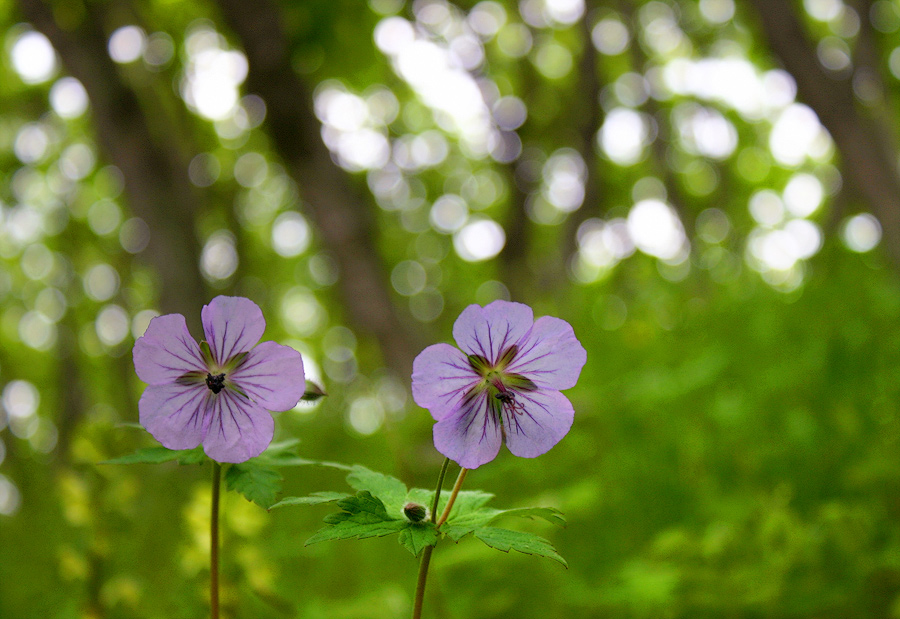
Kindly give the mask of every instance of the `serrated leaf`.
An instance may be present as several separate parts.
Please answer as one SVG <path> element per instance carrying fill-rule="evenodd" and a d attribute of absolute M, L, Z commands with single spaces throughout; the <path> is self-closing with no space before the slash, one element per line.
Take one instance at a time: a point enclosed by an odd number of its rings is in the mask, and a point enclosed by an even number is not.
<path fill-rule="evenodd" d="M 269 510 L 286 506 L 295 505 L 316 505 L 339 501 L 350 496 L 345 493 L 326 491 L 321 492 L 315 492 L 308 496 L 302 497 L 287 497 L 270 506 Z"/>
<path fill-rule="evenodd" d="M 529 518 L 539 518 L 559 527 L 566 527 L 567 523 L 563 514 L 557 509 L 550 507 L 527 507 L 505 510 L 501 510 L 491 518 L 488 522 L 493 522 L 502 517 L 509 516 L 513 516 Z"/>
<path fill-rule="evenodd" d="M 300 457 L 296 453 L 293 448 L 301 442 L 295 439 L 290 439 L 276 443 L 271 444 L 263 453 L 249 461 L 250 462 L 267 466 L 320 466 L 345 470 L 352 470 L 351 466 L 335 462 L 312 460 Z"/>
<path fill-rule="evenodd" d="M 440 530 L 456 542 L 466 535 L 473 532 L 477 529 L 487 526 L 491 522 L 498 516 L 502 514 L 502 511 L 484 507 L 478 510 L 465 513 L 448 519 L 444 526 Z"/>
<path fill-rule="evenodd" d="M 399 537 L 399 542 L 416 557 L 421 551 L 427 546 L 434 546 L 437 542 L 438 538 L 438 534 L 434 524 L 429 521 L 417 523 L 406 523 L 409 525 L 401 531 Z"/>
<path fill-rule="evenodd" d="M 276 503 L 276 499 L 281 490 L 282 477 L 278 472 L 270 468 L 249 462 L 231 465 L 227 470 L 224 476 L 226 487 L 231 490 L 237 491 L 249 500 L 264 508 L 268 509 Z"/>
<path fill-rule="evenodd" d="M 477 490 L 459 492 L 451 512 L 448 522 L 459 518 L 464 515 L 480 510 L 487 502 L 494 498 L 493 494 Z M 406 500 L 426 505 L 431 508 L 434 497 L 434 491 L 418 488 L 413 488 L 408 492 Z M 438 510 L 439 516 L 445 507 L 451 492 L 445 489 L 441 494 Z"/>
<path fill-rule="evenodd" d="M 201 446 L 190 450 L 170 450 L 161 446 L 152 447 L 139 449 L 132 453 L 124 456 L 100 462 L 100 464 L 137 464 L 142 463 L 155 464 L 176 461 L 180 464 L 196 464 L 200 463 L 206 459 Z"/>
<path fill-rule="evenodd" d="M 399 532 L 410 524 L 407 521 L 393 518 L 389 516 L 382 501 L 365 490 L 361 490 L 354 496 L 347 497 L 338 501 L 338 506 L 344 511 L 327 516 L 324 521 L 329 525 L 320 530 L 304 543 L 309 545 L 323 541 L 343 539 L 360 539 L 383 536 Z"/>
<path fill-rule="evenodd" d="M 312 460 L 300 457 L 287 451 L 269 456 L 265 454 L 256 457 L 252 461 L 265 466 L 318 466 L 343 470 L 352 470 L 351 466 L 335 462 Z"/>
<path fill-rule="evenodd" d="M 407 491 L 405 484 L 396 478 L 376 472 L 359 465 L 354 465 L 346 479 L 348 484 L 357 491 L 367 491 L 381 500 L 389 513 L 399 516 L 406 501 Z"/>
<path fill-rule="evenodd" d="M 567 563 L 557 552 L 549 541 L 534 534 L 493 527 L 484 527 L 474 531 L 474 535 L 488 546 L 504 552 L 515 550 L 521 553 L 545 557 L 554 560 L 567 567 Z"/>

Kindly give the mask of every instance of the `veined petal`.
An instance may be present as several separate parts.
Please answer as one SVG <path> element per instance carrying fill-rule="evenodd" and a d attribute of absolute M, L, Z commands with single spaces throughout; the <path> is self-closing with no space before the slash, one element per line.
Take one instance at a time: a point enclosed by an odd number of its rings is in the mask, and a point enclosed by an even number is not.
<path fill-rule="evenodd" d="M 502 432 L 499 420 L 491 410 L 491 399 L 485 390 L 476 396 L 463 402 L 459 408 L 436 423 L 433 428 L 433 436 L 436 450 L 465 468 L 472 469 L 491 461 L 497 456 L 502 442 Z"/>
<path fill-rule="evenodd" d="M 482 308 L 477 305 L 470 305 L 460 315 L 453 326 L 453 336 L 460 348 L 467 353 L 485 356 L 491 364 L 495 364 L 505 349 L 519 341 L 533 325 L 533 310 L 527 305 L 498 300 Z"/>
<path fill-rule="evenodd" d="M 133 348 L 133 359 L 136 372 L 141 380 L 151 385 L 159 385 L 175 381 L 178 377 L 190 372 L 206 373 L 207 369 L 200 352 L 199 346 L 189 333 L 184 316 L 176 313 L 153 318 L 150 322 L 145 334 L 137 340 Z"/>
<path fill-rule="evenodd" d="M 226 361 L 237 354 L 249 351 L 261 338 L 265 329 L 265 322 L 261 309 L 251 300 L 241 297 L 217 296 L 207 305 L 202 308 L 201 315 L 204 332 L 215 362 L 221 367 Z"/>
<path fill-rule="evenodd" d="M 418 405 L 429 410 L 436 420 L 440 420 L 455 410 L 464 395 L 470 391 L 482 378 L 472 368 L 466 355 L 458 349 L 447 344 L 437 344 L 428 347 L 419 354 L 414 361 L 412 379 L 412 392 L 414 400 Z"/>
<path fill-rule="evenodd" d="M 573 422 L 574 410 L 569 400 L 558 391 L 540 390 L 532 392 L 516 394 L 516 407 L 503 405 L 503 420 L 507 447 L 516 456 L 531 458 L 544 454 L 561 440 L 568 432 Z"/>
<path fill-rule="evenodd" d="M 305 387 L 303 362 L 300 353 L 292 348 L 269 341 L 260 344 L 252 349 L 243 360 L 239 367 L 228 375 L 228 380 L 233 382 L 242 391 L 261 407 L 270 411 L 283 411 L 294 407 L 303 395 Z"/>
<path fill-rule="evenodd" d="M 529 379 L 542 388 L 554 390 L 568 389 L 574 386 L 586 361 L 586 351 L 577 339 L 571 326 L 565 321 L 555 317 L 545 316 L 538 319 L 531 330 L 518 344 L 519 350 L 515 358 L 505 370 L 510 373 L 520 374 Z"/>
<path fill-rule="evenodd" d="M 176 450 L 198 447 L 204 437 L 209 419 L 207 414 L 209 389 L 201 382 L 194 384 L 173 383 L 161 385 L 151 385 L 146 388 L 138 403 L 140 424 L 146 429 L 166 448 Z"/>
<path fill-rule="evenodd" d="M 261 407 L 245 397 L 226 389 L 210 399 L 210 421 L 203 443 L 204 452 L 211 458 L 218 462 L 236 463 L 243 462 L 262 453 L 270 443 L 274 435 L 274 421 L 271 415 Z"/>

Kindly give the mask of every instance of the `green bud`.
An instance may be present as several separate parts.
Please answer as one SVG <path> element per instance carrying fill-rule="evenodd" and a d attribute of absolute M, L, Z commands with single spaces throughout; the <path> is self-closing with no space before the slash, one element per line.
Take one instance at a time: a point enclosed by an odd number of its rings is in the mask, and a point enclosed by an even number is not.
<path fill-rule="evenodd" d="M 410 502 L 403 506 L 403 510 L 404 514 L 409 521 L 415 523 L 423 521 L 428 515 L 428 511 L 426 507 L 416 503 Z"/>
<path fill-rule="evenodd" d="M 301 398 L 301 401 L 308 402 L 313 402 L 327 395 L 322 387 L 311 381 L 307 380 L 305 392 Z"/>

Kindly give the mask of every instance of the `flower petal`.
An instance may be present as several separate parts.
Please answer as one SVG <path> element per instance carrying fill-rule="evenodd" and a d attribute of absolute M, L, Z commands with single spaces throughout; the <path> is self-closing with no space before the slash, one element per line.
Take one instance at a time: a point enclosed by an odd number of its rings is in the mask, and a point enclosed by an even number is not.
<path fill-rule="evenodd" d="M 540 390 L 526 393 L 516 393 L 516 408 L 504 404 L 503 411 L 503 420 L 507 447 L 516 456 L 531 458 L 544 454 L 561 440 L 568 432 L 573 422 L 574 410 L 569 400 L 557 391 Z"/>
<path fill-rule="evenodd" d="M 473 469 L 494 459 L 499 452 L 502 441 L 502 432 L 499 420 L 493 412 L 489 410 L 490 399 L 486 391 L 482 391 L 479 395 L 465 402 L 458 409 L 435 424 L 433 428 L 434 443 L 437 450 L 464 468 Z"/>
<path fill-rule="evenodd" d="M 555 317 L 545 316 L 536 321 L 532 329 L 518 344 L 519 350 L 512 362 L 505 370 L 510 373 L 521 374 L 542 388 L 554 390 L 568 389 L 574 386 L 586 361 L 586 351 L 577 339 L 571 326 L 565 321 Z"/>
<path fill-rule="evenodd" d="M 209 421 L 207 411 L 209 389 L 201 382 L 193 384 L 174 383 L 148 386 L 139 401 L 139 419 L 142 426 L 146 429 L 166 448 L 176 450 L 198 447 L 206 433 L 206 427 Z"/>
<path fill-rule="evenodd" d="M 211 458 L 219 462 L 236 463 L 243 462 L 262 453 L 270 443 L 274 435 L 274 421 L 271 415 L 257 404 L 242 396 L 226 389 L 211 399 L 209 428 L 203 441 L 204 452 Z"/>
<path fill-rule="evenodd" d="M 300 353 L 290 347 L 271 342 L 264 342 L 251 350 L 237 369 L 228 375 L 228 380 L 232 382 L 261 407 L 270 411 L 284 411 L 294 407 L 303 395 L 305 387 L 303 362 Z"/>
<path fill-rule="evenodd" d="M 453 326 L 453 336 L 460 348 L 467 353 L 481 355 L 487 358 L 490 363 L 494 364 L 505 349 L 519 341 L 533 325 L 533 310 L 527 305 L 498 300 L 482 308 L 477 305 L 470 305 L 460 315 Z"/>
<path fill-rule="evenodd" d="M 217 296 L 207 305 L 202 308 L 201 317 L 206 340 L 209 344 L 214 360 L 220 367 L 237 354 L 248 351 L 259 341 L 265 329 L 265 322 L 261 309 L 252 301 L 242 297 Z"/>
<path fill-rule="evenodd" d="M 412 379 L 412 392 L 414 400 L 418 405 L 429 410 L 436 420 L 440 420 L 455 410 L 463 396 L 481 380 L 469 363 L 466 355 L 458 349 L 447 344 L 436 344 L 428 347 L 419 354 L 414 361 Z"/>
<path fill-rule="evenodd" d="M 138 339 L 133 348 L 133 357 L 136 373 L 142 381 L 152 385 L 159 385 L 172 382 L 188 372 L 200 372 L 205 374 L 207 370 L 197 343 L 189 333 L 184 316 L 176 313 L 152 318 L 143 336 Z"/>

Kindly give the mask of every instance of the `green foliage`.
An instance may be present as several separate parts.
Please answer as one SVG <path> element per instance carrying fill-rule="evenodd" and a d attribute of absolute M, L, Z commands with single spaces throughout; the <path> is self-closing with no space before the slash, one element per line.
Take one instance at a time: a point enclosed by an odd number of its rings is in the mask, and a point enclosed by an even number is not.
<path fill-rule="evenodd" d="M 199 464 L 207 459 L 203 451 L 201 446 L 190 450 L 170 450 L 161 446 L 152 447 L 139 449 L 130 454 L 116 458 L 102 461 L 100 464 L 158 464 L 168 462 L 175 461 L 182 465 L 193 464 Z"/>
<path fill-rule="evenodd" d="M 358 492 L 355 497 L 348 497 L 338 501 L 338 506 L 344 511 L 327 516 L 325 521 L 329 526 L 322 529 L 306 541 L 306 546 L 323 541 L 346 539 L 362 539 L 372 537 L 378 537 L 396 533 L 407 527 L 409 523 L 399 519 L 389 516 L 382 501 L 367 491 L 363 490 Z"/>
<path fill-rule="evenodd" d="M 418 556 L 421 551 L 427 546 L 435 546 L 438 540 L 438 532 L 434 524 L 428 520 L 416 523 L 411 523 L 400 532 L 399 539 L 400 543 L 415 556 Z"/>
<path fill-rule="evenodd" d="M 322 492 L 315 492 L 308 496 L 302 497 L 289 497 L 277 502 L 269 507 L 270 510 L 281 507 L 293 505 L 315 505 L 333 502 L 349 497 L 346 493 L 324 491 Z"/>
<path fill-rule="evenodd" d="M 456 542 L 471 532 L 488 545 L 507 552 L 512 549 L 529 554 L 548 557 L 566 564 L 548 541 L 532 534 L 499 529 L 488 525 L 505 516 L 515 516 L 542 519 L 559 526 L 565 526 L 565 520 L 560 512 L 554 508 L 536 507 L 502 510 L 485 507 L 494 495 L 477 490 L 460 491 L 446 520 L 439 529 L 432 520 L 412 522 L 403 514 L 404 506 L 410 502 L 430 506 L 434 499 L 434 492 L 415 488 L 410 490 L 396 478 L 356 465 L 346 477 L 347 483 L 358 492 L 355 497 L 335 492 L 320 492 L 304 497 L 289 497 L 271 506 L 314 505 L 335 502 L 343 511 L 327 516 L 325 521 L 328 525 L 306 541 L 307 545 L 322 541 L 376 537 L 399 533 L 399 542 L 416 557 L 424 547 L 436 545 L 440 535 L 445 535 Z M 443 509 L 449 499 L 449 492 L 442 492 L 439 511 Z"/>
<path fill-rule="evenodd" d="M 268 509 L 276 503 L 283 479 L 279 472 L 271 468 L 247 461 L 247 463 L 233 464 L 225 472 L 224 481 L 227 488 L 241 494 L 248 500 L 255 503 L 264 509 Z"/>
<path fill-rule="evenodd" d="M 475 530 L 473 535 L 490 547 L 505 552 L 512 550 L 527 554 L 550 558 L 568 567 L 567 562 L 561 557 L 547 540 L 533 534 L 492 527 L 483 527 Z"/>

